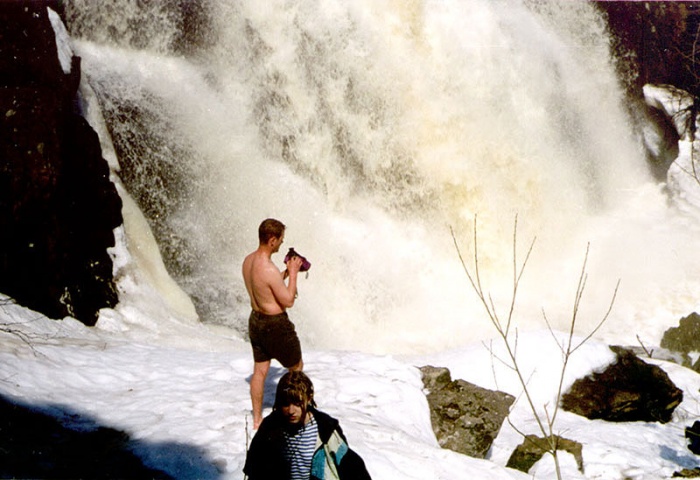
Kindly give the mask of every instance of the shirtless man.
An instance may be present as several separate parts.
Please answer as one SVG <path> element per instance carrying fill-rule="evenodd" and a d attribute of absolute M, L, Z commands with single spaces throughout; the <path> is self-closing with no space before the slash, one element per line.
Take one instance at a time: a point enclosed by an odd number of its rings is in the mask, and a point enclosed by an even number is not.
<path fill-rule="evenodd" d="M 285 225 L 274 219 L 265 219 L 258 228 L 259 248 L 247 256 L 242 264 L 242 274 L 250 298 L 252 311 L 249 320 L 249 333 L 254 359 L 254 370 L 250 382 L 250 391 L 253 413 L 253 427 L 256 431 L 262 421 L 262 409 L 265 381 L 273 357 L 290 370 L 302 370 L 303 366 L 300 343 L 293 324 L 288 318 L 286 310 L 294 305 L 297 291 L 297 276 L 303 260 L 299 257 L 294 257 L 287 262 L 287 269 L 282 273 L 271 260 L 271 254 L 278 252 L 284 240 Z"/>

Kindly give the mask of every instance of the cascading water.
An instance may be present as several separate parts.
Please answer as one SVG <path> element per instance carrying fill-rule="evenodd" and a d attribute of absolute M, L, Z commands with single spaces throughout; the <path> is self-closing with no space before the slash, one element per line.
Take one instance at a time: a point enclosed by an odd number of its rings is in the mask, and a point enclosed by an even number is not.
<path fill-rule="evenodd" d="M 533 2 L 512 0 L 394 1 L 353 0 L 146 2 L 71 0 L 66 3 L 66 20 L 87 77 L 98 96 L 121 164 L 120 176 L 149 219 L 171 274 L 194 299 L 203 321 L 227 324 L 243 334 L 249 308 L 240 273 L 241 259 L 257 246 L 256 229 L 262 219 L 275 216 L 287 224 L 286 246 L 293 246 L 314 263 L 309 276 L 300 280 L 300 293 L 292 315 L 305 345 L 382 352 L 412 352 L 449 348 L 493 334 L 462 269 L 450 231 L 468 259 L 472 253 L 475 215 L 482 280 L 505 315 L 512 278 L 513 224 L 517 214 L 520 260 L 533 236 L 538 240 L 522 281 L 516 313 L 522 329 L 543 327 L 542 307 L 555 327 L 567 325 L 587 242 L 591 243 L 586 294 L 579 322 L 585 330 L 604 315 L 618 277 L 622 281 L 613 312 L 601 333 L 620 343 L 635 342 L 636 334 L 658 343 L 660 333 L 695 308 L 700 274 L 690 238 L 697 225 L 675 214 L 647 172 L 644 157 L 625 112 L 602 19 L 588 2 Z"/>

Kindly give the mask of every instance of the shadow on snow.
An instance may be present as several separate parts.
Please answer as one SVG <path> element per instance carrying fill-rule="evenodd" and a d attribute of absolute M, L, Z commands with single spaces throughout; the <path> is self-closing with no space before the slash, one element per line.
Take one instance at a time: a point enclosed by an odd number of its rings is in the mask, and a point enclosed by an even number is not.
<path fill-rule="evenodd" d="M 0 395 L 0 478 L 89 479 L 198 479 L 215 480 L 221 477 L 220 471 L 204 450 L 198 447 L 175 442 L 155 443 L 132 439 L 126 432 L 100 425 L 97 420 L 63 405 L 32 405 L 24 404 Z"/>

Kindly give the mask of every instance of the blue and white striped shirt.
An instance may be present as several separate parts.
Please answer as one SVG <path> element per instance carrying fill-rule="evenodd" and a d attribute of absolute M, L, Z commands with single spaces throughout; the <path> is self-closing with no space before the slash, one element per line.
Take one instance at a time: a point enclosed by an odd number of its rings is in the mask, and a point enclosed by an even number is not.
<path fill-rule="evenodd" d="M 290 480 L 309 480 L 310 476 L 312 458 L 315 451 L 318 434 L 318 426 L 315 420 L 312 416 L 310 421 L 294 433 L 285 432 L 285 455 L 290 467 Z"/>

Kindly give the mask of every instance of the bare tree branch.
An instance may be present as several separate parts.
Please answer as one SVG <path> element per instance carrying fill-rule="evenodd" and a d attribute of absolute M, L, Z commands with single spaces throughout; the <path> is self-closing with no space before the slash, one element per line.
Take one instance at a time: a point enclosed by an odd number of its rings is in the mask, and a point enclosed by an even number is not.
<path fill-rule="evenodd" d="M 531 372 L 526 380 L 517 356 L 519 336 L 518 329 L 513 326 L 518 290 L 535 244 L 534 237 L 521 264 L 517 254 L 518 239 L 517 234 L 518 220 L 515 216 L 513 236 L 513 275 L 512 279 L 513 285 L 507 316 L 504 324 L 498 316 L 492 295 L 484 292 L 480 275 L 477 230 L 477 219 L 475 215 L 474 222 L 474 244 L 473 271 L 467 265 L 461 252 L 453 230 L 450 228 L 454 244 L 460 261 L 473 289 L 484 308 L 489 319 L 503 343 L 507 356 L 505 360 L 496 355 L 492 346 L 486 347 L 494 359 L 502 363 L 515 372 L 522 390 L 517 397 L 516 403 L 523 395 L 543 438 L 543 443 L 537 447 L 553 456 L 557 479 L 562 479 L 557 451 L 559 447 L 559 436 L 554 433 L 562 395 L 566 371 L 572 354 L 595 335 L 609 317 L 619 289 L 620 279 L 616 285 L 610 303 L 603 317 L 587 335 L 578 343 L 574 344 L 576 326 L 588 279 L 587 268 L 590 244 L 587 245 L 585 254 L 573 300 L 572 311 L 566 340 L 562 342 L 557 336 L 543 309 L 543 319 L 562 354 L 562 363 L 555 396 L 555 402 L 551 412 L 548 403 L 542 406 L 543 414 L 537 407 L 530 391 L 529 383 L 535 372 Z M 529 442 L 533 440 L 511 422 L 509 417 L 508 424 Z"/>

